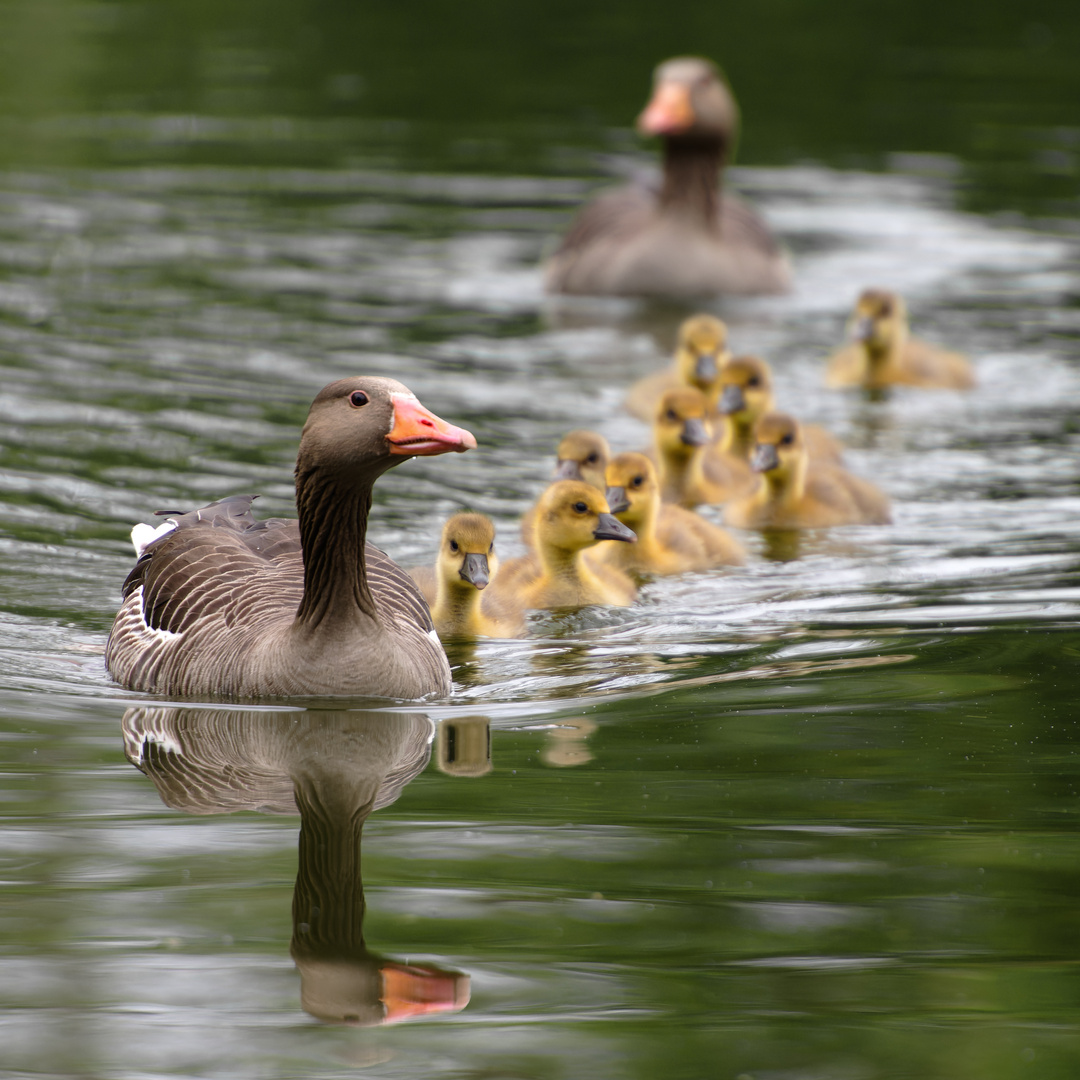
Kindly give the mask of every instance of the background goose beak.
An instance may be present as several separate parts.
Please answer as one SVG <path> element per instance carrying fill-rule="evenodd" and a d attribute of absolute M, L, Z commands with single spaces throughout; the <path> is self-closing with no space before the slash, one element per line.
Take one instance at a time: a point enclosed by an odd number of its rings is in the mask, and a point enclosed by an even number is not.
<path fill-rule="evenodd" d="M 660 135 L 676 133 L 691 126 L 695 118 L 690 99 L 689 88 L 679 83 L 665 81 L 656 87 L 648 104 L 637 120 L 638 131 L 645 135 Z"/>
<path fill-rule="evenodd" d="M 432 456 L 452 451 L 458 453 L 477 446 L 475 438 L 468 430 L 451 425 L 428 410 L 412 395 L 393 394 L 394 422 L 391 430 L 386 437 L 391 454 L 406 456 Z"/>
<path fill-rule="evenodd" d="M 464 563 L 459 573 L 461 578 L 471 583 L 479 590 L 483 590 L 489 583 L 490 579 L 487 555 L 483 553 L 468 553 L 465 558 Z"/>
<path fill-rule="evenodd" d="M 758 444 L 753 451 L 750 461 L 751 468 L 758 472 L 766 472 L 776 468 L 780 465 L 780 459 L 776 446 L 772 444 Z"/>
<path fill-rule="evenodd" d="M 566 479 L 582 481 L 583 479 L 578 461 L 571 459 L 559 459 L 554 470 L 554 478 L 562 480 Z"/>
<path fill-rule="evenodd" d="M 598 517 L 598 524 L 593 534 L 597 540 L 615 540 L 631 542 L 636 542 L 637 538 L 635 533 L 609 513 L 601 513 Z"/>
<path fill-rule="evenodd" d="M 741 387 L 733 384 L 729 384 L 724 387 L 718 405 L 718 411 L 723 414 L 732 414 L 744 410 L 746 406 L 745 397 Z"/>
<path fill-rule="evenodd" d="M 705 421 L 699 418 L 688 418 L 684 423 L 681 435 L 681 439 L 684 444 L 691 446 L 700 446 L 707 445 L 711 440 Z"/>
<path fill-rule="evenodd" d="M 616 515 L 629 509 L 631 504 L 628 498 L 624 487 L 607 487 L 605 494 L 605 499 L 612 514 Z"/>

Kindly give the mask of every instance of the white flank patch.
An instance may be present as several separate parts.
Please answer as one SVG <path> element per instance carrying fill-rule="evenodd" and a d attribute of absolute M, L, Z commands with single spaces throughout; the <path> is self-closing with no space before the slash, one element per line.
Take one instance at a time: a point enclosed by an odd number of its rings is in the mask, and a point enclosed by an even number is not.
<path fill-rule="evenodd" d="M 183 636 L 182 633 L 168 631 L 163 629 L 150 627 L 146 622 L 144 609 L 142 600 L 143 596 L 143 586 L 140 585 L 133 595 L 134 599 L 132 605 L 137 614 L 139 626 L 137 633 L 142 637 L 156 643 L 165 643 L 179 640 Z"/>
<path fill-rule="evenodd" d="M 435 643 L 441 646 L 441 641 L 436 630 L 433 629 L 427 632 L 427 636 Z"/>
<path fill-rule="evenodd" d="M 137 557 L 141 557 L 148 546 L 176 528 L 176 521 L 169 519 L 157 527 L 142 523 L 136 524 L 131 531 L 131 538 Z"/>

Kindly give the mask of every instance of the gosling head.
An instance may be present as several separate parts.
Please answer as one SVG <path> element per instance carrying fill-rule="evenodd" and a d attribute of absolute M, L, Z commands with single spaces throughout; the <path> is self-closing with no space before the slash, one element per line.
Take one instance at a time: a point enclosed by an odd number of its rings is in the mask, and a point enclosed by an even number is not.
<path fill-rule="evenodd" d="M 623 523 L 634 530 L 654 512 L 660 500 L 659 483 L 654 465 L 646 456 L 635 452 L 628 452 L 616 456 L 608 466 L 606 498 L 610 511 Z"/>
<path fill-rule="evenodd" d="M 756 429 L 756 445 L 751 457 L 750 466 L 771 480 L 781 480 L 794 474 L 805 467 L 806 453 L 799 423 L 791 416 L 781 413 L 768 413 L 760 420 Z"/>
<path fill-rule="evenodd" d="M 886 352 L 900 341 L 907 328 L 907 313 L 903 299 L 895 292 L 878 289 L 866 289 L 859 297 L 850 321 L 850 334 L 853 340 L 863 343 L 870 352 Z"/>
<path fill-rule="evenodd" d="M 497 559 L 494 546 L 495 528 L 490 519 L 483 515 L 471 513 L 461 513 L 453 516 L 444 524 L 438 559 L 438 569 L 443 580 L 452 587 L 463 587 L 472 586 L 479 590 L 486 588 L 497 569 Z"/>
<path fill-rule="evenodd" d="M 752 355 L 732 358 L 720 373 L 721 392 L 718 407 L 718 412 L 729 416 L 737 423 L 748 426 L 752 425 L 771 408 L 773 393 L 771 370 L 765 361 Z"/>
<path fill-rule="evenodd" d="M 665 392 L 659 400 L 654 422 L 654 437 L 658 452 L 677 457 L 687 457 L 712 441 L 712 432 L 707 416 L 707 401 L 701 391 L 691 386 Z"/>
<path fill-rule="evenodd" d="M 603 493 L 581 481 L 563 480 L 553 483 L 544 493 L 539 501 L 536 527 L 538 547 L 574 552 L 587 548 L 602 540 L 636 541 L 635 534 L 612 515 Z"/>
<path fill-rule="evenodd" d="M 730 357 L 727 345 L 727 327 L 723 322 L 709 315 L 702 314 L 691 317 L 682 323 L 679 329 L 676 353 L 676 364 L 683 384 L 694 386 L 707 393 L 715 389 L 722 369 Z"/>
<path fill-rule="evenodd" d="M 603 491 L 605 484 L 605 470 L 611 455 L 609 445 L 604 437 L 592 431 L 579 429 L 570 432 L 563 437 L 557 449 L 557 461 L 554 473 L 555 478 L 582 481 L 597 489 Z"/>

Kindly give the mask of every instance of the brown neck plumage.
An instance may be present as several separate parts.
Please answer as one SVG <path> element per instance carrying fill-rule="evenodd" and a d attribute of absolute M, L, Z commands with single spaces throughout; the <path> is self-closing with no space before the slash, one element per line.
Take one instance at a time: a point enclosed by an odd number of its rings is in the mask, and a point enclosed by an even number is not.
<path fill-rule="evenodd" d="M 310 627 L 318 626 L 328 620 L 347 620 L 359 613 L 377 619 L 377 609 L 367 583 L 365 553 L 367 519 L 372 502 L 372 482 L 341 482 L 321 474 L 317 468 L 303 469 L 298 465 L 296 476 L 297 505 L 304 566 L 304 593 L 297 615 L 297 623 Z M 332 520 L 335 528 L 327 527 Z"/>
<path fill-rule="evenodd" d="M 667 137 L 664 143 L 664 179 L 659 202 L 663 209 L 681 211 L 716 228 L 720 194 L 720 172 L 726 156 L 726 146 L 723 139 L 716 137 L 681 137 Z"/>

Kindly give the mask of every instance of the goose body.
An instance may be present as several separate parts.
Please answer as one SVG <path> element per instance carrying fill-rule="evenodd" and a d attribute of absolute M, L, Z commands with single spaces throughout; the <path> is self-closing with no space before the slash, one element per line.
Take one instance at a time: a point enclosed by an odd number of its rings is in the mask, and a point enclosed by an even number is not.
<path fill-rule="evenodd" d="M 667 575 L 706 570 L 719 565 L 737 565 L 746 561 L 742 548 L 727 532 L 691 511 L 676 505 L 661 503 L 659 482 L 653 463 L 641 453 L 630 452 L 616 456 L 608 467 L 606 500 L 614 515 L 635 533 L 638 542 L 631 544 L 606 541 L 589 551 L 591 561 L 616 567 L 629 573 L 657 575 Z"/>
<path fill-rule="evenodd" d="M 637 122 L 643 135 L 658 136 L 664 141 L 664 179 L 658 190 L 640 183 L 604 194 L 583 209 L 546 267 L 546 287 L 551 293 L 691 297 L 784 292 L 791 285 L 788 261 L 762 219 L 742 201 L 721 189 L 721 175 L 737 136 L 739 117 L 736 102 L 714 64 L 704 59 L 685 57 L 666 61 L 655 70 L 653 95 Z"/>
<path fill-rule="evenodd" d="M 868 289 L 859 296 L 850 325 L 852 342 L 830 357 L 825 379 L 829 387 L 859 386 L 871 390 L 880 390 L 893 385 L 904 385 L 942 389 L 969 389 L 976 383 L 971 362 L 961 354 L 941 349 L 910 336 L 906 306 L 898 294 L 884 290 Z"/>
<path fill-rule="evenodd" d="M 499 565 L 495 550 L 495 528 L 490 519 L 481 514 L 461 513 L 453 516 L 444 524 L 435 569 L 424 567 L 410 570 L 410 574 L 423 593 L 429 605 L 435 629 L 442 638 L 467 636 L 516 637 L 524 632 L 523 612 L 511 606 L 504 597 L 501 603 L 491 601 L 492 594 L 485 591 L 496 575 Z"/>
<path fill-rule="evenodd" d="M 234 699 L 307 695 L 381 696 L 406 699 L 450 692 L 450 671 L 423 598 L 407 574 L 365 538 L 373 484 L 382 473 L 411 456 L 440 454 L 475 447 L 475 438 L 426 411 L 406 387 L 391 379 L 360 377 L 333 382 L 316 396 L 301 436 L 296 472 L 298 521 L 255 521 L 250 512 L 251 497 L 234 498 L 173 518 L 173 527 L 148 543 L 124 584 L 124 598 L 106 645 L 106 662 L 111 675 L 129 689 L 180 696 L 208 696 Z"/>
<path fill-rule="evenodd" d="M 757 443 L 751 460 L 754 468 L 763 477 L 753 492 L 727 504 L 724 510 L 724 522 L 737 527 L 765 529 L 808 529 L 850 524 L 884 524 L 890 521 L 888 498 L 873 485 L 838 466 L 813 464 L 809 458 L 798 422 L 786 414 L 770 413 L 761 419 L 757 428 Z"/>
<path fill-rule="evenodd" d="M 627 411 L 643 420 L 652 421 L 658 398 L 668 390 L 684 386 L 695 386 L 705 395 L 710 415 L 714 415 L 721 390 L 719 374 L 731 357 L 727 345 L 727 326 L 720 320 L 705 313 L 686 318 L 678 329 L 674 361 L 669 367 L 638 380 L 630 388 L 625 403 Z"/>
<path fill-rule="evenodd" d="M 536 548 L 530 554 L 503 564 L 492 590 L 494 594 L 529 609 L 563 609 L 594 605 L 626 606 L 635 600 L 637 589 L 632 580 L 620 570 L 607 566 L 588 563 L 582 556 L 585 551 L 602 540 L 635 541 L 633 532 L 611 515 L 603 494 L 582 481 L 561 480 L 550 486 L 539 501 L 535 530 Z"/>

